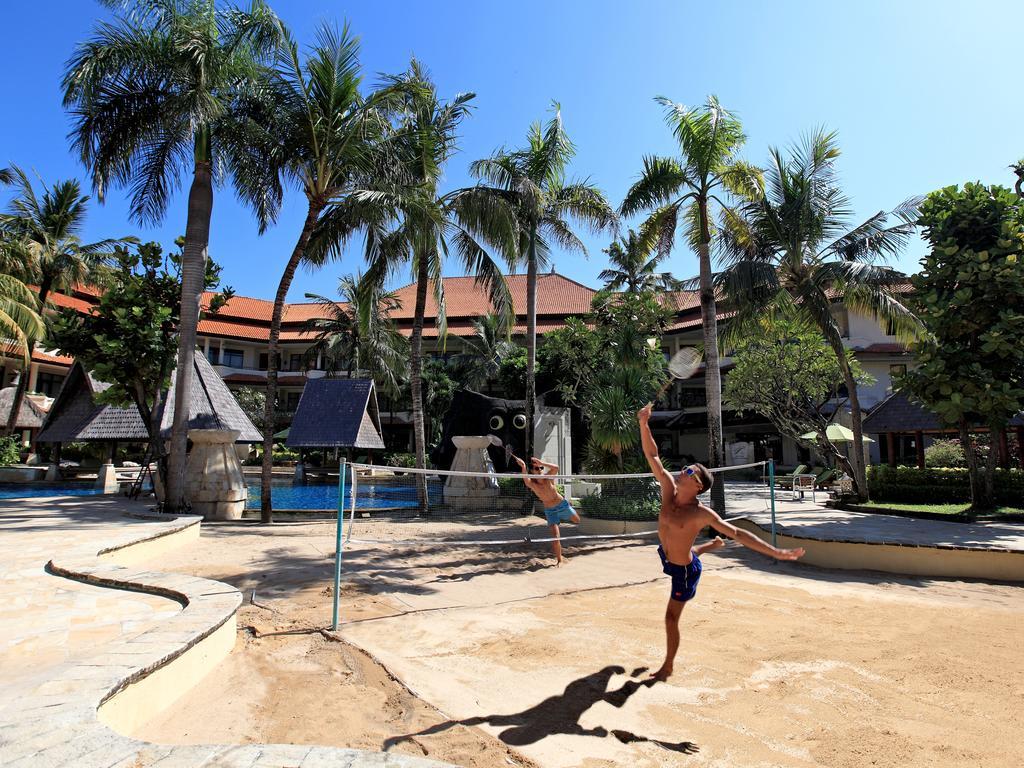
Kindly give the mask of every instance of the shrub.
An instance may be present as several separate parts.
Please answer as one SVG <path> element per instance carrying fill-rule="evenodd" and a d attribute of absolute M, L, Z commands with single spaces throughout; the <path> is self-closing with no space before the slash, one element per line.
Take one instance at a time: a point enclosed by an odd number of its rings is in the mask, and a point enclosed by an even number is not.
<path fill-rule="evenodd" d="M 0 466 L 15 464 L 20 463 L 20 441 L 16 436 L 12 435 L 6 437 L 0 438 Z"/>
<path fill-rule="evenodd" d="M 290 462 L 297 462 L 299 459 L 299 455 L 298 451 L 291 450 L 283 446 L 275 445 L 272 454 L 272 459 L 273 463 Z"/>
<path fill-rule="evenodd" d="M 925 466 L 931 468 L 941 467 L 954 468 L 966 466 L 965 454 L 959 440 L 949 439 L 947 440 L 937 440 L 925 449 Z"/>
<path fill-rule="evenodd" d="M 657 521 L 661 507 L 660 498 L 634 498 L 619 496 L 606 497 L 593 495 L 583 497 L 580 501 L 581 512 L 585 516 L 596 519 L 631 521 Z"/>
<path fill-rule="evenodd" d="M 938 503 L 971 502 L 968 470 L 959 468 L 927 468 L 923 470 L 913 467 L 890 467 L 882 465 L 869 467 L 869 490 L 872 500 L 914 503 Z M 996 469 L 994 479 L 996 503 L 1018 506 L 1024 496 L 1024 471 Z"/>
<path fill-rule="evenodd" d="M 408 468 L 414 468 L 416 464 L 415 454 L 404 452 L 394 452 L 383 454 L 383 465 L 390 466 Z"/>

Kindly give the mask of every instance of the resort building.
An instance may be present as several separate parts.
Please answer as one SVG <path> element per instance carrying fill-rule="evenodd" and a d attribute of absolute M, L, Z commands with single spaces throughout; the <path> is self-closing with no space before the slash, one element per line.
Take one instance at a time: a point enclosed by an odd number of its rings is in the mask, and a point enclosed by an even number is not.
<path fill-rule="evenodd" d="M 236 296 L 214 315 L 207 315 L 199 324 L 198 349 L 231 390 L 265 384 L 269 359 L 268 347 L 273 301 Z M 875 382 L 858 393 L 865 413 L 892 393 L 891 377 L 911 364 L 908 350 L 883 323 L 838 304 L 833 308 L 846 343 Z M 699 375 L 673 385 L 657 405 L 651 424 L 664 456 L 702 459 L 706 455 L 706 409 L 703 378 Z M 307 381 L 326 376 L 324 361 L 308 355 L 313 339 L 305 324 L 323 315 L 323 307 L 314 303 L 286 304 L 280 337 L 279 394 L 280 418 L 286 422 L 297 406 Z M 434 357 L 447 357 L 465 351 L 464 340 L 476 334 L 472 323 L 492 309 L 485 290 L 471 277 L 443 278 L 448 336 L 440 338 L 433 290 L 428 293 L 424 332 L 424 349 Z M 756 416 L 739 417 L 727 412 L 723 423 L 729 463 L 759 460 L 770 450 L 779 463 L 792 466 L 807 457 L 804 450 L 793 441 L 783 440 L 766 421 Z M 568 318 L 588 315 L 596 290 L 552 271 L 538 277 L 537 328 L 539 336 L 563 326 Z M 676 315 L 663 340 L 665 354 L 703 342 L 698 291 L 685 291 L 665 295 Z M 74 360 L 37 349 L 30 369 L 29 390 L 55 398 Z M 403 405 L 380 395 L 380 417 L 389 450 L 409 450 L 413 441 L 408 414 Z M 524 342 L 526 329 L 526 275 L 516 274 L 507 277 L 516 316 L 513 339 Z M 395 290 L 402 307 L 392 315 L 405 336 L 412 336 L 415 287 L 414 283 Z M 55 306 L 87 311 L 96 296 L 89 288 L 80 288 L 71 295 L 50 295 Z M 8 385 L 18 378 L 19 360 L 2 359 L 2 383 Z M 871 444 L 870 454 L 873 461 L 884 460 L 887 445 Z M 913 457 L 917 446 L 900 444 L 901 451 Z M 729 358 L 722 358 L 722 371 L 728 377 Z M 728 323 L 728 317 L 720 314 L 720 322 Z M 900 290 L 910 291 L 908 282 Z"/>

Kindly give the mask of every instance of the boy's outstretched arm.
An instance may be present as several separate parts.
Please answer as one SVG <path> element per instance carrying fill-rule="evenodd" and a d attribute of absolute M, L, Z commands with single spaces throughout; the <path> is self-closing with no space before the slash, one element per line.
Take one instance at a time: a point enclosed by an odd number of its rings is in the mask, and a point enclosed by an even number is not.
<path fill-rule="evenodd" d="M 521 459 L 513 454 L 511 456 L 519 466 L 521 470 L 525 484 L 532 489 L 530 475 L 526 463 Z"/>
<path fill-rule="evenodd" d="M 638 420 L 642 446 L 645 457 L 653 473 L 661 486 L 663 496 L 674 496 L 676 488 L 675 483 L 671 475 L 664 467 L 660 459 L 657 447 L 649 426 L 649 420 L 653 407 L 653 403 L 649 403 L 638 412 Z"/>
<path fill-rule="evenodd" d="M 782 549 L 774 547 L 748 531 L 739 528 L 725 521 L 716 512 L 701 505 L 700 510 L 704 513 L 707 523 L 718 532 L 735 540 L 745 546 L 756 551 L 779 560 L 795 560 L 803 556 L 805 552 L 804 548 Z"/>

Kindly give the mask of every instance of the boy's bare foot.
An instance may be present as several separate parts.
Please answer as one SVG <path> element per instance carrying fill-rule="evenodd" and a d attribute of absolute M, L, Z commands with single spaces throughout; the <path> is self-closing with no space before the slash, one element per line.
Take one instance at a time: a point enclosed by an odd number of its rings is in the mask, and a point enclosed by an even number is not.
<path fill-rule="evenodd" d="M 563 556 L 563 557 L 557 559 L 554 567 L 560 567 L 569 563 L 569 558 Z"/>
<path fill-rule="evenodd" d="M 651 680 L 654 681 L 664 682 L 673 674 L 673 668 L 671 664 L 665 664 L 651 676 Z"/>
<path fill-rule="evenodd" d="M 694 552 L 698 555 L 702 555 L 708 552 L 714 551 L 725 546 L 725 542 L 720 536 L 716 536 L 713 540 L 700 545 L 694 548 Z"/>

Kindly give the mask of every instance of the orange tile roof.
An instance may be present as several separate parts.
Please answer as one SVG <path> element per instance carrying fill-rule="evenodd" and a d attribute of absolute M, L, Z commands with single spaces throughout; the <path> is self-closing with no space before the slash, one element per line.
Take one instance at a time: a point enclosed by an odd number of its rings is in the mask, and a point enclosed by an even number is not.
<path fill-rule="evenodd" d="M 547 273 L 538 276 L 537 291 L 537 315 L 576 315 L 589 313 L 592 299 L 596 291 L 561 275 Z M 485 289 L 477 284 L 474 277 L 448 277 L 444 279 L 446 313 L 449 320 L 460 318 L 475 318 L 491 312 L 492 308 Z M 527 274 L 514 274 L 506 277 L 515 313 L 522 316 L 526 315 L 526 298 Z M 412 320 L 414 315 L 416 283 L 401 287 L 395 291 L 402 305 L 400 310 L 392 315 L 397 320 Z M 431 318 L 437 317 L 437 307 L 434 297 L 433 284 L 428 289 L 425 316 Z"/>

